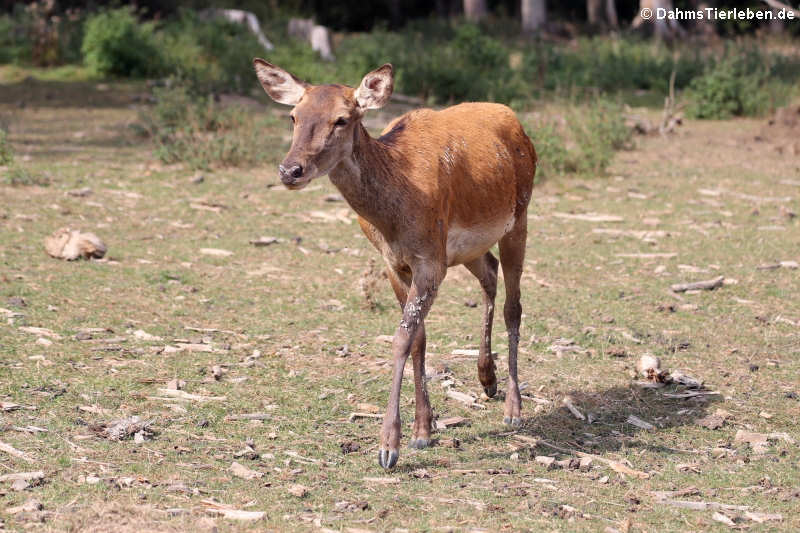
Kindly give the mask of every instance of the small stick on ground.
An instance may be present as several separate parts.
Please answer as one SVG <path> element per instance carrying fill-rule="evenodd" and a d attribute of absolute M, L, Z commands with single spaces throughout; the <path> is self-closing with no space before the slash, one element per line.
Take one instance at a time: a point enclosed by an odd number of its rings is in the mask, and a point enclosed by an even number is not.
<path fill-rule="evenodd" d="M 27 462 L 31 463 L 36 462 L 25 453 L 2 441 L 0 441 L 0 450 L 13 456 L 22 459 Z"/>
<path fill-rule="evenodd" d="M 573 415 L 577 419 L 582 420 L 586 420 L 585 415 L 573 405 L 571 397 L 567 396 L 561 401 Z"/>
<path fill-rule="evenodd" d="M 724 281 L 724 276 L 719 276 L 714 279 L 694 282 L 686 283 L 674 284 L 670 287 L 673 292 L 683 292 L 691 290 L 714 290 L 722 286 Z"/>

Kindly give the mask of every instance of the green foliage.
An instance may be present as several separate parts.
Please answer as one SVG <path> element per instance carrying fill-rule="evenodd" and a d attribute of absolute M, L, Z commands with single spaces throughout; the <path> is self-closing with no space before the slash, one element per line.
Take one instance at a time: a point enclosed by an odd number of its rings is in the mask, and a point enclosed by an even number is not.
<path fill-rule="evenodd" d="M 760 116 L 770 109 L 780 105 L 785 105 L 790 96 L 791 88 L 776 75 L 782 68 L 785 76 L 789 71 L 785 63 L 763 55 L 752 49 L 744 52 L 728 50 L 728 54 L 714 64 L 708 67 L 703 74 L 692 81 L 688 93 L 690 104 L 686 111 L 691 118 L 723 119 L 735 116 Z"/>
<path fill-rule="evenodd" d="M 251 58 L 263 55 L 265 51 L 253 34 L 242 25 L 221 19 L 201 20 L 193 11 L 183 10 L 177 20 L 167 23 L 158 36 L 161 49 L 165 50 L 165 58 L 168 72 L 200 92 L 225 91 L 245 92 L 254 87 L 255 79 Z"/>
<path fill-rule="evenodd" d="M 14 153 L 13 148 L 10 143 L 7 133 L 4 129 L 0 128 L 0 166 L 7 166 L 13 164 L 14 160 Z"/>
<path fill-rule="evenodd" d="M 687 86 L 691 79 L 702 72 L 703 65 L 707 58 L 703 56 L 697 47 L 679 47 L 671 50 L 658 43 L 631 38 L 596 37 L 577 40 L 574 46 L 555 45 L 550 43 L 539 43 L 525 54 L 525 65 L 526 77 L 533 84 L 549 90 L 559 90 L 575 88 L 598 88 L 605 91 L 640 89 L 665 91 L 673 68 L 676 70 L 676 88 Z"/>
<path fill-rule="evenodd" d="M 16 164 L 12 164 L 6 171 L 2 181 L 7 185 L 16 186 L 41 186 L 45 187 L 50 185 L 50 179 L 45 175 L 32 172 L 26 168 Z"/>
<path fill-rule="evenodd" d="M 603 174 L 611 162 L 615 152 L 629 146 L 631 134 L 630 129 L 625 125 L 620 106 L 610 102 L 601 100 L 587 106 L 570 106 L 570 110 L 564 116 L 556 118 L 552 117 L 538 118 L 527 130 L 534 144 L 539 158 L 539 177 L 543 177 L 574 172 L 588 174 Z"/>
<path fill-rule="evenodd" d="M 122 7 L 112 10 L 104 11 L 92 16 L 86 21 L 82 49 L 85 64 L 94 74 L 102 76 L 120 76 L 139 77 L 162 74 L 165 70 L 165 63 L 161 49 L 155 35 L 155 26 L 153 22 L 140 22 L 132 8 Z"/>
<path fill-rule="evenodd" d="M 0 126 L 0 167 L 5 167 L 0 173 L 0 183 L 13 186 L 27 186 L 34 185 L 45 186 L 49 185 L 50 181 L 47 176 L 34 173 L 21 166 L 15 161 L 14 152 L 5 130 Z"/>
<path fill-rule="evenodd" d="M 224 106 L 216 102 L 213 97 L 196 96 L 185 87 L 179 85 L 175 87 L 155 89 L 156 104 L 152 109 L 142 114 L 141 118 L 144 129 L 154 142 L 156 154 L 162 162 L 169 164 L 183 162 L 195 169 L 207 169 L 214 166 L 253 166 L 263 163 L 267 158 L 265 147 L 280 143 L 275 133 L 277 119 L 268 115 L 258 114 L 238 106 Z"/>
<path fill-rule="evenodd" d="M 29 31 L 30 25 L 30 20 L 25 11 L 21 6 L 15 5 L 14 11 L 10 14 L 6 14 L 0 15 L 0 63 L 4 64 L 9 63 L 19 64 L 30 61 L 32 53 L 32 42 Z"/>

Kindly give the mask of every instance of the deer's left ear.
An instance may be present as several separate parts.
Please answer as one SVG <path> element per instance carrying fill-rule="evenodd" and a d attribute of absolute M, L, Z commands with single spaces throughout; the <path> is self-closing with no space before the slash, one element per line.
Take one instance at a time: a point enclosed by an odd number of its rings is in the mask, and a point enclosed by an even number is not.
<path fill-rule="evenodd" d="M 299 102 L 309 85 L 293 76 L 292 74 L 257 57 L 253 62 L 257 76 L 262 86 L 271 98 L 278 103 L 294 106 Z"/>
<path fill-rule="evenodd" d="M 392 65 L 387 63 L 375 70 L 367 74 L 362 80 L 360 85 L 355 92 L 355 98 L 360 108 L 364 110 L 381 108 L 388 102 L 393 91 L 393 85 L 394 81 Z"/>

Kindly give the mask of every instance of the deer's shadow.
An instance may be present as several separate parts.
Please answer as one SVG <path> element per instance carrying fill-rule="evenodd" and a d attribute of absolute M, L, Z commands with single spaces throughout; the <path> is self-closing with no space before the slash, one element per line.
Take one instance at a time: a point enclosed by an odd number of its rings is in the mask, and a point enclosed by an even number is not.
<path fill-rule="evenodd" d="M 534 413 L 536 402 L 523 400 L 523 424 L 515 433 L 540 439 L 560 448 L 598 454 L 613 451 L 636 448 L 671 454 L 682 453 L 682 449 L 670 447 L 666 442 L 654 444 L 652 436 L 669 428 L 696 424 L 697 420 L 708 415 L 711 405 L 722 400 L 721 396 L 705 394 L 686 398 L 668 396 L 688 392 L 683 388 L 666 387 L 659 389 L 649 389 L 632 385 L 612 387 L 604 390 L 591 392 L 574 390 L 554 395 L 558 398 L 569 397 L 574 405 L 586 419 L 581 421 L 560 403 L 556 406 L 543 405 L 539 413 Z M 461 440 L 466 443 L 477 438 L 488 439 L 504 439 L 509 437 L 509 427 L 500 427 Z M 507 455 L 507 451 L 496 455 L 489 451 L 486 457 Z M 652 425 L 652 428 L 641 427 L 640 421 Z M 559 454 L 555 449 L 550 449 L 551 454 Z M 548 448 L 539 447 L 540 452 Z"/>

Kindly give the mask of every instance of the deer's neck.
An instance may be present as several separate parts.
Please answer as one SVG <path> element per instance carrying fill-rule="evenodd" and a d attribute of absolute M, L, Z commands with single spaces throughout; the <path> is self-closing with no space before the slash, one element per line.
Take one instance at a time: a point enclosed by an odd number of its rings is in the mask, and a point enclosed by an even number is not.
<path fill-rule="evenodd" d="M 400 170 L 401 156 L 397 150 L 371 137 L 364 127 L 360 123 L 355 130 L 352 154 L 340 162 L 329 174 L 332 182 L 339 190 L 350 206 L 362 217 L 372 224 L 385 236 L 390 236 L 396 229 L 397 212 L 406 196 L 403 192 L 405 188 L 406 179 Z"/>

